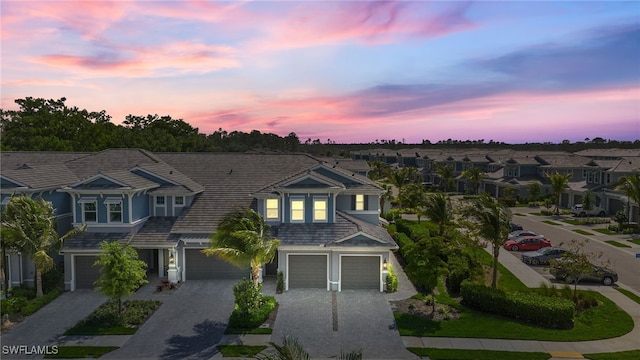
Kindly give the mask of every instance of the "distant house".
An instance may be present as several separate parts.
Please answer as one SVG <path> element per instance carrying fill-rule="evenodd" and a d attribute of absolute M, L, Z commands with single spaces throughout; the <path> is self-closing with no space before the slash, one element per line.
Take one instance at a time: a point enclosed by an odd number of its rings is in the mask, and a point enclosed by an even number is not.
<path fill-rule="evenodd" d="M 232 210 L 249 207 L 259 212 L 272 227 L 273 235 L 281 240 L 277 258 L 263 270 L 264 276 L 275 275 L 278 270 L 283 271 L 287 289 L 307 287 L 335 290 L 358 288 L 383 290 L 384 278 L 383 266 L 397 246 L 380 223 L 378 205 L 382 189 L 363 175 L 367 173 L 361 163 L 346 160 L 346 164 L 325 161 L 305 154 L 171 153 L 156 154 L 139 149 L 113 149 L 95 153 L 82 154 L 64 153 L 2 153 L 2 203 L 13 195 L 40 196 L 53 203 L 59 215 L 59 231 L 87 223 L 85 232 L 66 241 L 61 251 L 67 291 L 92 287 L 100 272 L 93 264 L 99 253 L 100 241 L 115 241 L 133 246 L 155 276 L 166 277 L 169 261 L 176 263 L 180 281 L 249 278 L 249 270 L 235 267 L 215 257 L 207 257 L 202 253 L 221 218 Z M 11 286 L 32 282 L 32 265 L 19 254 L 9 254 Z"/>

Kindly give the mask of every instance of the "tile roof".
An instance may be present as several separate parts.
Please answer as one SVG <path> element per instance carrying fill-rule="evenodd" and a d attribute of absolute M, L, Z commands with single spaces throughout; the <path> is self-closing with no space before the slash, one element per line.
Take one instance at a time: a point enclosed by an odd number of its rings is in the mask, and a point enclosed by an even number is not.
<path fill-rule="evenodd" d="M 65 240 L 62 247 L 61 252 L 83 250 L 93 250 L 100 251 L 100 243 L 103 241 L 111 242 L 118 241 L 123 244 L 126 244 L 131 238 L 131 233 L 109 233 L 89 232 L 85 232 L 75 235 Z"/>
<path fill-rule="evenodd" d="M 136 149 L 110 149 L 95 153 L 89 154 L 72 160 L 66 161 L 65 164 L 73 173 L 81 179 L 87 178 L 100 172 L 104 173 L 115 170 L 129 170 L 135 166 L 144 165 L 150 165 L 159 163 L 160 161 L 156 156 L 144 150 Z"/>
<path fill-rule="evenodd" d="M 2 175 L 10 179 L 26 185 L 31 189 L 37 190 L 40 189 L 50 189 L 59 188 L 70 183 L 78 182 L 78 178 L 67 168 L 59 164 L 54 165 L 24 165 L 17 169 L 2 169 Z"/>
<path fill-rule="evenodd" d="M 640 172 L 640 157 L 625 157 L 614 167 L 609 170 L 610 172 L 614 172 L 630 174 L 636 172 Z"/>
<path fill-rule="evenodd" d="M 577 155 L 591 157 L 629 157 L 640 156 L 640 149 L 626 149 L 613 148 L 609 149 L 585 149 L 574 153 Z"/>
<path fill-rule="evenodd" d="M 144 164 L 138 166 L 139 168 L 168 180 L 174 183 L 182 185 L 190 192 L 194 192 L 194 193 L 203 191 L 204 187 L 200 184 L 196 182 L 176 169 L 163 162 L 163 163 Z"/>
<path fill-rule="evenodd" d="M 170 217 L 150 217 L 145 223 L 141 229 L 131 238 L 130 245 L 136 247 L 140 247 L 151 246 L 156 247 L 160 246 L 169 247 L 174 247 L 180 239 L 179 234 L 170 233 L 176 218 Z"/>
<path fill-rule="evenodd" d="M 37 165 L 44 165 L 57 164 L 85 156 L 92 153 L 80 152 L 50 152 L 28 151 L 10 151 L 8 152 L 4 151 L 0 153 L 0 166 L 4 174 L 4 170 L 16 169 L 25 164 L 30 166 Z"/>
<path fill-rule="evenodd" d="M 559 155 L 553 154 L 544 154 L 536 156 L 542 163 L 541 167 L 548 168 L 579 168 L 584 166 L 593 160 L 587 157 L 571 154 L 563 154 Z"/>
<path fill-rule="evenodd" d="M 380 246 L 387 248 L 394 248 L 397 246 L 386 230 L 382 226 L 378 226 L 371 224 L 342 212 L 338 211 L 334 223 L 315 223 L 295 224 L 285 223 L 278 226 L 276 237 L 281 240 L 281 245 L 312 246 L 321 246 L 325 247 L 334 246 L 348 246 L 350 242 L 348 238 L 359 234 L 363 234 L 379 241 L 374 240 L 370 245 Z"/>

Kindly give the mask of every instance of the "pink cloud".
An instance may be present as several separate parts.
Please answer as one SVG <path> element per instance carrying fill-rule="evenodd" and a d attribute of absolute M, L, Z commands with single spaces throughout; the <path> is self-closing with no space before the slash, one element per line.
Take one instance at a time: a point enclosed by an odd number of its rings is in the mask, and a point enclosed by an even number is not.
<path fill-rule="evenodd" d="M 240 66 L 239 61 L 235 59 L 235 50 L 230 47 L 180 41 L 158 46 L 121 49 L 120 55 L 114 56 L 107 54 L 100 54 L 85 56 L 56 54 L 37 57 L 32 61 L 52 66 L 65 68 L 75 74 L 82 73 L 86 76 L 120 76 L 125 77 L 172 76 L 191 73 L 206 73 Z"/>

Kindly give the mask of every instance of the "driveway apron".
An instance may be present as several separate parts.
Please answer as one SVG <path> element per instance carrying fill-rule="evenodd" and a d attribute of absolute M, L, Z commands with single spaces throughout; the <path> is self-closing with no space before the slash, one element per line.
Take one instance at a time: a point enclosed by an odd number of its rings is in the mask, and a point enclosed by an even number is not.
<path fill-rule="evenodd" d="M 282 343 L 283 336 L 295 337 L 301 342 L 307 352 L 314 358 L 327 358 L 340 355 L 341 351 L 348 352 L 355 350 L 362 350 L 365 359 L 416 359 L 415 355 L 407 351 L 398 332 L 395 328 L 393 315 L 389 304 L 382 293 L 376 291 L 358 290 L 351 290 L 340 292 L 330 292 L 320 289 L 296 289 L 277 296 L 280 305 L 271 341 Z"/>
<path fill-rule="evenodd" d="M 233 309 L 233 293 L 232 288 L 236 281 L 228 280 L 205 281 L 191 280 L 184 283 L 174 292 L 170 294 L 153 294 L 149 291 L 139 291 L 135 297 L 161 300 L 163 304 L 123 347 L 102 357 L 106 359 L 125 359 L 129 358 L 144 359 L 209 359 L 218 352 L 216 345 L 220 340 L 226 328 L 229 317 Z"/>
<path fill-rule="evenodd" d="M 0 336 L 0 340 L 3 346 L 16 346 L 25 345 L 31 348 L 33 346 L 52 346 L 58 344 L 58 338 L 67 330 L 72 327 L 80 320 L 84 318 L 88 315 L 100 305 L 107 300 L 105 297 L 91 290 L 78 290 L 74 292 L 66 292 L 62 294 L 52 302 L 24 320 L 5 333 Z M 43 356 L 14 355 L 2 354 L 2 359 L 19 358 L 40 358 Z"/>

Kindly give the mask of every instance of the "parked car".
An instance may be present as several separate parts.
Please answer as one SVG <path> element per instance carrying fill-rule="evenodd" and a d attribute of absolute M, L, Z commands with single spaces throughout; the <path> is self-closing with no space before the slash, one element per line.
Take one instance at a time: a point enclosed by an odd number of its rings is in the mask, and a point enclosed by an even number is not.
<path fill-rule="evenodd" d="M 546 247 L 551 247 L 551 243 L 548 239 L 535 236 L 524 236 L 511 240 L 507 240 L 504 245 L 505 249 L 513 251 L 535 251 L 541 248 Z"/>
<path fill-rule="evenodd" d="M 585 277 L 580 281 L 601 283 L 608 286 L 614 285 L 613 284 L 618 281 L 618 274 L 614 271 L 601 266 L 591 265 L 593 266 L 593 270 L 590 274 Z M 557 261 L 550 269 L 550 273 L 558 280 L 563 281 L 567 283 L 574 283 L 575 279 L 569 275 L 563 265 L 563 261 Z"/>
<path fill-rule="evenodd" d="M 523 229 L 522 225 L 514 223 L 510 223 L 510 232 L 521 230 L 523 230 Z"/>
<path fill-rule="evenodd" d="M 603 208 L 595 206 L 593 206 L 591 210 L 585 210 L 582 204 L 576 204 L 572 209 L 572 214 L 577 217 L 596 216 L 602 217 L 606 216 L 606 213 Z"/>
<path fill-rule="evenodd" d="M 521 259 L 524 263 L 534 265 L 549 264 L 551 259 L 558 259 L 562 257 L 568 250 L 563 248 L 553 247 L 543 247 L 536 251 L 526 252 L 522 254 Z"/>
<path fill-rule="evenodd" d="M 536 236 L 544 238 L 544 235 L 539 234 L 535 232 L 526 230 L 517 230 L 517 231 L 510 232 L 508 236 L 508 240 L 516 239 L 516 238 L 524 236 Z"/>

